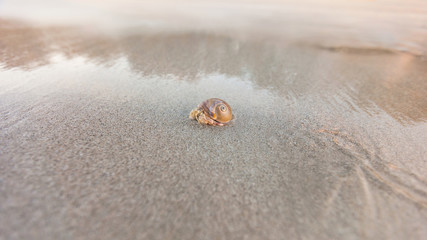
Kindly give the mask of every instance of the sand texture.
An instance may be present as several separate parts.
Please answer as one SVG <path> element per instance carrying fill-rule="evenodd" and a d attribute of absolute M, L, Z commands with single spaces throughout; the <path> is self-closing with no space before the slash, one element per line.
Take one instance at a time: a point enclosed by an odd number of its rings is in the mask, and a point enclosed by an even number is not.
<path fill-rule="evenodd" d="M 289 41 L 285 36 L 261 35 L 249 31 L 241 32 L 196 29 L 183 31 L 128 28 L 124 31 L 88 30 L 87 26 L 43 25 L 3 18 L 0 22 L 0 239 L 300 239 L 427 239 L 427 58 L 422 54 L 426 50 L 415 44 L 404 51 L 392 43 L 381 49 L 381 42 L 370 41 L 368 45 L 315 44 L 302 41 Z M 204 100 L 213 97 L 222 98 L 230 104 L 236 118 L 230 126 L 209 128 L 187 118 L 189 112 Z"/>

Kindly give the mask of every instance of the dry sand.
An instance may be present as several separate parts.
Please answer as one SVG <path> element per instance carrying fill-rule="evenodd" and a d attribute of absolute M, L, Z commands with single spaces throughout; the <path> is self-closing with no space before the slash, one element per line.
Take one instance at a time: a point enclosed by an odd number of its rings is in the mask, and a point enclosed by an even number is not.
<path fill-rule="evenodd" d="M 425 239 L 427 235 L 427 61 L 422 47 L 414 45 L 414 52 L 403 52 L 391 47 L 364 47 L 359 44 L 348 46 L 290 41 L 280 36 L 263 38 L 251 32 L 232 34 L 228 31 L 149 31 L 132 29 L 115 34 L 87 31 L 87 27 L 37 26 L 21 21 L 1 19 L 0 27 L 0 239 Z M 210 96 L 225 99 L 233 109 L 236 119 L 232 125 L 224 127 L 202 126 L 188 119 L 188 112 Z"/>

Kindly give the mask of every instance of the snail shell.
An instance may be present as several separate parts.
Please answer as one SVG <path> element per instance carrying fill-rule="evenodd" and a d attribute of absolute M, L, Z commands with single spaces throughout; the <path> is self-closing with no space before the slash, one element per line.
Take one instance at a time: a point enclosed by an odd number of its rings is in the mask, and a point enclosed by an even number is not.
<path fill-rule="evenodd" d="M 221 123 L 225 123 L 229 122 L 232 118 L 233 117 L 231 108 L 228 103 L 227 103 L 223 100 L 216 98 L 212 98 L 202 102 L 199 106 L 199 108 L 203 110 L 204 113 L 214 120 Z"/>
<path fill-rule="evenodd" d="M 196 119 L 199 123 L 217 126 L 221 126 L 226 124 L 230 122 L 233 118 L 232 110 L 229 104 L 223 100 L 216 98 L 212 98 L 205 101 L 198 105 L 198 108 L 193 110 L 190 114 L 190 119 Z"/>

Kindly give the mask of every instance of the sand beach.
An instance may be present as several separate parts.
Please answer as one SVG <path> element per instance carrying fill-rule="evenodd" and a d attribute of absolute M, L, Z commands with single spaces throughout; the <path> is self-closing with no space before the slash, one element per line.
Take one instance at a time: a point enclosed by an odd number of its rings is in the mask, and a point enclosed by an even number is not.
<path fill-rule="evenodd" d="M 404 5 L 396 1 L 352 1 L 345 3 L 329 0 L 320 2 L 274 1 L 197 2 L 187 1 L 150 3 L 81 1 L 57 3 L 46 1 L 36 4 L 29 1 L 3 1 L 0 5 L 0 239 L 427 239 L 427 27 L 427 4 L 414 0 Z M 223 127 L 204 126 L 188 119 L 189 112 L 201 102 L 213 96 L 226 100 L 232 108 L 236 118 L 231 125 Z"/>

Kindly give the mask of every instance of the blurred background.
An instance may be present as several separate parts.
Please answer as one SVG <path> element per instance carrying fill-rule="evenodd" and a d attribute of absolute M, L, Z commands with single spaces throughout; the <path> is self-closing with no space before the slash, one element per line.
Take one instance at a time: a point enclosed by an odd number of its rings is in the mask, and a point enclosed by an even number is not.
<path fill-rule="evenodd" d="M 210 31 L 231 32 L 235 34 L 255 33 L 258 37 L 281 37 L 285 41 L 296 42 L 337 47 L 358 47 L 381 48 L 408 51 L 417 54 L 426 54 L 427 11 L 427 2 L 418 0 L 399 1 L 395 0 L 357 0 L 353 1 L 333 0 L 307 0 L 303 1 L 289 0 L 268 0 L 264 1 L 248 0 L 218 1 L 196 0 L 180 0 L 138 1 L 126 0 L 122 1 L 108 0 L 104 1 L 90 0 L 44 0 L 40 1 L 22 0 L 1 0 L 0 5 L 0 16 L 25 20 L 35 24 L 47 24 L 84 25 L 93 30 L 116 31 L 128 31 L 134 28 L 158 31 L 162 30 L 187 31 Z"/>

